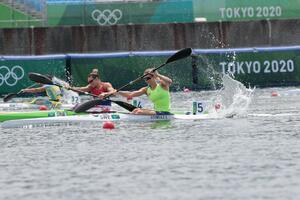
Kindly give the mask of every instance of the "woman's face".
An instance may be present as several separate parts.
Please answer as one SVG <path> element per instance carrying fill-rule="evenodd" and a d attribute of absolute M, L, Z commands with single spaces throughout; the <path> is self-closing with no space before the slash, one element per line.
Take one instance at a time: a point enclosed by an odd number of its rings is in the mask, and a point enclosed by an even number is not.
<path fill-rule="evenodd" d="M 95 86 L 97 83 L 97 81 L 95 81 L 99 78 L 95 76 L 88 76 L 88 83 L 93 86 Z"/>
<path fill-rule="evenodd" d="M 155 81 L 152 74 L 148 74 L 143 78 L 146 83 L 149 84 L 153 81 Z"/>

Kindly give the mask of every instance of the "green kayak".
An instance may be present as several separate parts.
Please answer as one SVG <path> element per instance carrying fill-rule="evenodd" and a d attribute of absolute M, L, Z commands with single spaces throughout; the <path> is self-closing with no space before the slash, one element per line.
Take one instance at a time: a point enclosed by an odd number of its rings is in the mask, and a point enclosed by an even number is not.
<path fill-rule="evenodd" d="M 3 122 L 9 120 L 23 119 L 36 118 L 57 117 L 55 116 L 68 116 L 86 114 L 84 113 L 75 113 L 74 111 L 66 110 L 49 110 L 47 111 L 41 111 L 23 112 L 0 112 L 0 122 Z"/>

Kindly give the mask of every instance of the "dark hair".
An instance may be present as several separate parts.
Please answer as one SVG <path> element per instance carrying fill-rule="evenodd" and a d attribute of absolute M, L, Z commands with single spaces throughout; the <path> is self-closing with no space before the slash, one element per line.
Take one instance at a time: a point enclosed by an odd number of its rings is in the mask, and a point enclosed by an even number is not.
<path fill-rule="evenodd" d="M 88 76 L 88 77 L 92 77 L 93 79 L 98 78 L 99 78 L 98 69 L 93 69 L 92 71 Z"/>

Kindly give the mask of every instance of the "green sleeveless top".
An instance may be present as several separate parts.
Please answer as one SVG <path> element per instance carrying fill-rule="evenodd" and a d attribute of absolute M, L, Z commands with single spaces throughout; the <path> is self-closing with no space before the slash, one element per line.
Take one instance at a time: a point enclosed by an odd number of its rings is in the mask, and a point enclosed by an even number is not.
<path fill-rule="evenodd" d="M 170 92 L 164 89 L 159 85 L 161 84 L 157 84 L 156 88 L 153 90 L 148 86 L 146 91 L 149 99 L 154 105 L 154 110 L 158 112 L 170 112 Z"/>

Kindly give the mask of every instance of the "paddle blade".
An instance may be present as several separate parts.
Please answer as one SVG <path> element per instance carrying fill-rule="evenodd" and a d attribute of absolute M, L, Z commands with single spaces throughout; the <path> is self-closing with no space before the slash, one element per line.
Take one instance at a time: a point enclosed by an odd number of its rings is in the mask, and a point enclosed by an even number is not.
<path fill-rule="evenodd" d="M 104 102 L 102 101 L 108 101 L 106 100 L 98 99 L 94 99 L 80 104 L 74 108 L 74 112 L 78 113 L 83 112 L 85 112 L 90 109 L 98 105 L 100 105 Z M 132 111 L 138 107 L 136 107 L 130 104 L 125 102 L 119 101 L 109 100 L 112 102 L 127 110 L 131 112 Z"/>
<path fill-rule="evenodd" d="M 53 81 L 51 79 L 44 75 L 37 73 L 29 73 L 28 75 L 30 80 L 34 81 L 34 82 L 50 85 L 54 85 Z"/>
<path fill-rule="evenodd" d="M 78 113 L 83 112 L 85 112 L 91 108 L 96 107 L 94 106 L 99 105 L 104 101 L 100 99 L 95 99 L 93 100 L 87 101 L 80 104 L 74 108 L 74 112 Z"/>
<path fill-rule="evenodd" d="M 184 49 L 183 49 L 177 52 L 168 59 L 165 64 L 181 59 L 185 58 L 191 55 L 192 51 L 192 49 L 190 48 L 186 48 Z"/>
<path fill-rule="evenodd" d="M 111 102 L 115 103 L 121 107 L 122 107 L 127 110 L 131 112 L 135 109 L 138 107 L 136 107 L 131 104 L 121 101 L 115 101 L 115 100 Z"/>
<path fill-rule="evenodd" d="M 13 98 L 17 96 L 17 94 L 15 93 L 10 93 L 6 95 L 3 99 L 4 102 L 8 102 L 9 101 Z"/>

